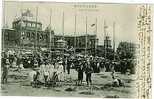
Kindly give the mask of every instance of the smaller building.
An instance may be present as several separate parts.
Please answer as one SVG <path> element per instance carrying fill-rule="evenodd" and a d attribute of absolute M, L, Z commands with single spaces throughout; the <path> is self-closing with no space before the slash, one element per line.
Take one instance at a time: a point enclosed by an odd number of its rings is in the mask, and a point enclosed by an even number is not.
<path fill-rule="evenodd" d="M 89 54 L 93 54 L 94 55 L 95 54 L 95 50 L 97 46 L 96 45 L 98 41 L 98 39 L 96 39 L 96 35 L 89 35 L 85 36 L 87 35 L 72 36 L 67 35 L 61 36 L 63 35 L 54 35 L 54 40 L 55 44 L 56 44 L 58 40 L 63 39 L 66 41 L 67 47 L 68 49 L 72 48 L 77 52 L 84 52 L 86 49 Z M 87 40 L 87 46 L 86 43 L 86 38 Z M 57 47 L 56 45 L 55 48 Z"/>
<path fill-rule="evenodd" d="M 19 43 L 17 39 L 18 37 L 19 36 L 15 33 L 18 32 L 14 29 L 11 29 L 7 27 L 4 27 L 2 30 L 2 46 L 3 50 L 5 48 L 12 48 L 16 47 Z"/>
<path fill-rule="evenodd" d="M 129 42 L 120 42 L 118 46 L 117 51 L 116 51 L 119 56 L 121 59 L 126 58 L 126 59 L 129 58 L 135 58 L 136 48 L 137 50 L 137 45 L 133 43 Z"/>
<path fill-rule="evenodd" d="M 56 41 L 56 47 L 55 45 L 56 49 L 65 49 L 67 46 L 67 42 L 61 39 Z"/>

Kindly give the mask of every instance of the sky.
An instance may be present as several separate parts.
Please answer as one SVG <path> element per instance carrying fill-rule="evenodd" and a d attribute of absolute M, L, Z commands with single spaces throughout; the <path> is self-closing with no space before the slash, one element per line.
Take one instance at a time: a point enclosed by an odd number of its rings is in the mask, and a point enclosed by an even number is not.
<path fill-rule="evenodd" d="M 64 34 L 69 35 L 74 35 L 75 28 L 75 13 L 76 15 L 76 33 L 75 35 L 82 35 L 86 34 L 86 15 L 87 17 L 87 32 L 90 34 L 96 34 L 98 39 L 99 39 L 99 45 L 103 45 L 104 35 L 104 21 L 108 27 L 106 31 L 111 38 L 112 41 L 113 35 L 113 22 L 115 22 L 115 39 L 116 47 L 118 46 L 119 42 L 124 41 L 126 41 L 136 43 L 137 41 L 137 23 L 138 9 L 138 5 L 132 4 L 117 4 L 89 3 L 65 3 L 45 2 L 14 2 L 8 1 L 3 3 L 3 25 L 6 24 L 11 28 L 12 27 L 12 23 L 15 18 L 21 16 L 21 12 L 23 12 L 27 9 L 29 9 L 35 18 L 36 14 L 36 10 L 38 7 L 38 20 L 42 23 L 43 27 L 43 31 L 50 23 L 50 15 L 51 17 L 51 26 L 52 28 L 55 32 L 55 34 L 62 34 L 62 26 L 63 12 L 64 14 Z M 97 34 L 95 31 L 95 25 L 92 27 L 91 25 L 96 23 L 96 18 L 97 20 Z M 77 5 L 76 7 L 73 5 Z M 88 7 L 90 6 L 91 8 Z"/>

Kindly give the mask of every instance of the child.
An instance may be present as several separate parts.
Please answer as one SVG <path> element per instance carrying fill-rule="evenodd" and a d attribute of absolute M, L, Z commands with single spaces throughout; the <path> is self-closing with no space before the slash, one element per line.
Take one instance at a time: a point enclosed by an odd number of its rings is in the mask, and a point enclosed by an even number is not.
<path fill-rule="evenodd" d="M 125 87 L 124 83 L 121 79 L 117 79 L 113 77 L 113 87 L 117 87 L 124 86 Z"/>

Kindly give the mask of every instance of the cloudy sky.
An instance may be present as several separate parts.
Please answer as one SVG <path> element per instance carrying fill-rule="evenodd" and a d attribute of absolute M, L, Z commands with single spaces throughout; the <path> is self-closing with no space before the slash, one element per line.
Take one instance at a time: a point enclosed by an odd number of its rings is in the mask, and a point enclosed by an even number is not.
<path fill-rule="evenodd" d="M 27 9 L 29 9 L 35 18 L 36 14 L 36 9 L 38 6 L 38 19 L 43 25 L 43 30 L 49 25 L 50 21 L 50 13 L 51 15 L 51 23 L 52 27 L 55 31 L 56 34 L 62 34 L 62 21 L 63 11 L 64 13 L 64 31 L 66 35 L 74 35 L 75 25 L 74 26 L 75 20 L 75 12 L 77 16 L 76 19 L 76 28 L 77 32 L 76 35 L 85 34 L 86 28 L 85 30 L 86 24 L 86 15 L 87 17 L 87 23 L 88 33 L 93 34 L 95 30 L 95 26 L 91 27 L 91 24 L 95 24 L 96 20 L 97 17 L 97 36 L 99 40 L 99 44 L 103 44 L 104 32 L 104 22 L 105 20 L 107 26 L 108 26 L 107 30 L 108 34 L 111 38 L 112 40 L 113 28 L 113 22 L 115 22 L 116 23 L 115 28 L 115 37 L 116 45 L 121 41 L 137 42 L 137 24 L 138 6 L 134 4 L 135 5 L 129 4 L 106 4 L 96 3 L 98 4 L 90 3 L 62 3 L 42 2 L 5 2 L 3 8 L 3 23 L 7 23 L 10 28 L 12 27 L 12 23 L 15 17 L 17 17 L 21 16 L 21 12 L 23 12 Z M 77 7 L 73 6 L 75 5 L 79 5 Z M 92 7 L 94 8 L 88 8 L 90 7 L 88 6 Z"/>

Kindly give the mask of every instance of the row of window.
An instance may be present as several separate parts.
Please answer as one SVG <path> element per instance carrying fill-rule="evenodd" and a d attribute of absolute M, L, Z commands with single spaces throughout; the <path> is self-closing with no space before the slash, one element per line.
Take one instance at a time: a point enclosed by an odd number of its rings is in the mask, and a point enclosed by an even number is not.
<path fill-rule="evenodd" d="M 76 47 L 85 47 L 86 46 L 85 39 L 77 39 L 76 42 Z M 95 45 L 95 40 L 88 40 L 87 45 L 87 47 L 94 47 Z M 67 41 L 67 45 L 70 46 L 74 46 L 74 39 L 64 39 Z M 60 39 L 61 38 L 55 38 L 54 40 L 56 41 Z"/>
<path fill-rule="evenodd" d="M 32 23 L 31 22 L 27 23 L 28 28 L 29 27 L 33 27 L 33 28 L 37 27 L 37 28 L 41 29 L 42 25 L 40 24 Z"/>
<path fill-rule="evenodd" d="M 35 39 L 35 32 L 27 32 L 25 35 L 25 32 L 23 36 L 27 36 L 25 37 L 29 38 Z M 37 37 L 38 38 L 41 40 L 43 40 L 47 38 L 47 35 L 41 34 L 42 33 L 39 34 L 38 32 Z"/>
<path fill-rule="evenodd" d="M 15 22 L 14 24 L 13 22 L 13 27 L 15 28 L 19 26 L 27 27 L 36 28 L 37 26 L 38 29 L 42 29 L 42 24 L 31 22 L 18 22 L 20 23 Z"/>

